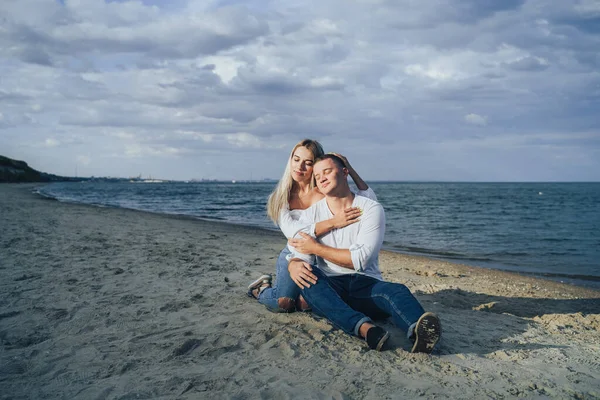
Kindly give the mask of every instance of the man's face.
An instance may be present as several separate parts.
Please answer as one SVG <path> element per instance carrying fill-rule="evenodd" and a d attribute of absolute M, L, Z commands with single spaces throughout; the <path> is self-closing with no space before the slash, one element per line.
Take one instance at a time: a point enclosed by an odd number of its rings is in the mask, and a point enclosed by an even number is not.
<path fill-rule="evenodd" d="M 333 192 L 339 185 L 342 179 L 346 179 L 345 169 L 340 168 L 332 159 L 325 159 L 316 163 L 313 168 L 313 173 L 319 190 L 325 195 Z"/>

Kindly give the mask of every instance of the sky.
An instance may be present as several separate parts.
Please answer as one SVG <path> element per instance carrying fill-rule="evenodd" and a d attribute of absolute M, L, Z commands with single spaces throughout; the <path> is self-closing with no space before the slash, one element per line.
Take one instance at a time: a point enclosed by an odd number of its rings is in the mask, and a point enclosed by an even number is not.
<path fill-rule="evenodd" d="M 22 160 L 40 171 L 69 176 L 137 176 L 167 179 L 280 179 L 292 147 L 303 138 L 318 139 L 326 150 L 343 154 L 365 180 L 503 181 L 600 181 L 600 0 L 354 0 L 259 0 L 155 0 L 115 1 L 93 0 L 4 0 L 0 2 L 0 154 Z"/>

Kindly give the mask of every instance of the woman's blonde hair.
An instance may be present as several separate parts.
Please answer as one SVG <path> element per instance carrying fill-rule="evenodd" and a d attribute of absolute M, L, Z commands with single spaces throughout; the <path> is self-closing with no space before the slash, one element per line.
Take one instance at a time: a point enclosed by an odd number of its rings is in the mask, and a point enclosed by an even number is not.
<path fill-rule="evenodd" d="M 291 175 L 291 160 L 297 148 L 302 146 L 308 149 L 313 155 L 314 159 L 323 155 L 324 153 L 322 146 L 317 140 L 305 139 L 295 145 L 292 150 L 282 177 L 273 191 L 270 195 L 267 204 L 267 214 L 272 221 L 277 224 L 281 212 L 289 203 L 292 188 L 294 182 Z M 311 189 L 314 187 L 314 178 L 311 177 L 310 185 Z"/>

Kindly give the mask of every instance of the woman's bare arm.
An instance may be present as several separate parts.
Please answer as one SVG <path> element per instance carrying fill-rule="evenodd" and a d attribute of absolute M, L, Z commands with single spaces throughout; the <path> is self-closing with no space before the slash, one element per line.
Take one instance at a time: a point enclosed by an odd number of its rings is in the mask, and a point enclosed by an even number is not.
<path fill-rule="evenodd" d="M 364 191 L 368 189 L 369 187 L 366 183 L 358 174 L 354 169 L 349 162 L 346 157 L 338 153 L 331 153 L 338 157 L 344 162 L 345 166 L 348 171 L 350 176 L 356 185 L 359 190 Z"/>

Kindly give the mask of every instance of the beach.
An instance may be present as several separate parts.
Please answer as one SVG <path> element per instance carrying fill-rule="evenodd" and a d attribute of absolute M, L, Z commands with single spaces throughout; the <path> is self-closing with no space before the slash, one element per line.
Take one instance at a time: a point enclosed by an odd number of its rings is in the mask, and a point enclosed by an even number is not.
<path fill-rule="evenodd" d="M 446 398 L 461 399 L 556 398 L 589 399 L 600 398 L 600 291 L 509 273 L 388 252 L 379 255 L 384 279 L 407 285 L 427 310 L 440 315 L 444 337 L 432 355 L 409 354 L 410 344 L 403 333 L 386 321 L 382 324 L 392 332 L 391 349 L 380 353 L 369 350 L 365 343 L 338 330 L 308 313 L 273 314 L 245 294 L 248 283 L 263 273 L 273 273 L 275 261 L 286 240 L 281 234 L 258 228 L 129 210 L 63 203 L 30 193 L 36 185 L 2 184 L 0 192 L 0 399 L 195 399 L 199 398 L 274 399 L 349 399 Z"/>

